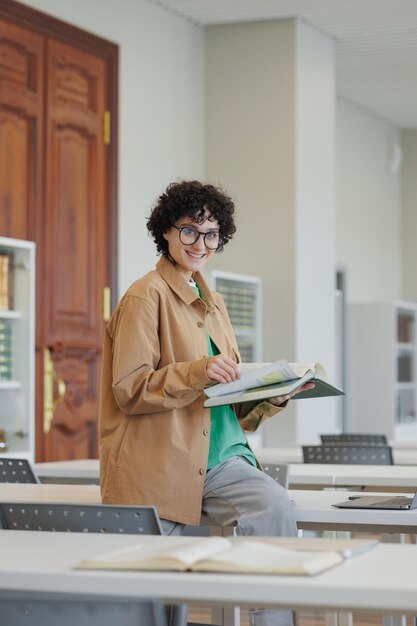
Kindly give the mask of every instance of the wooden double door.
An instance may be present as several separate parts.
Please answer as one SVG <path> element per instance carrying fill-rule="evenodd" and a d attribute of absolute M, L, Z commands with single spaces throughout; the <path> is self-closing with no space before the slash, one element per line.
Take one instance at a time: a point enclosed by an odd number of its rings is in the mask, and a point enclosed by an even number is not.
<path fill-rule="evenodd" d="M 111 305 L 109 297 L 110 291 L 116 292 L 116 141 L 109 125 L 112 113 L 114 127 L 117 92 L 117 46 L 90 35 L 9 0 L 0 0 L 0 235 L 35 241 L 37 245 L 36 274 L 36 461 L 97 457 L 98 394 L 103 333 Z"/>

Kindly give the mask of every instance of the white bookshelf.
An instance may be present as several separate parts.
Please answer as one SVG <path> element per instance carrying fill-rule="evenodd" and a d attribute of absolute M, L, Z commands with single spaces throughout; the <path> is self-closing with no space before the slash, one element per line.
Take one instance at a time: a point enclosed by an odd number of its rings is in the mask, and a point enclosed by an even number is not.
<path fill-rule="evenodd" d="M 348 431 L 383 433 L 392 441 L 417 440 L 417 303 L 396 301 L 389 303 L 378 303 L 356 304 L 349 306 L 349 373 L 347 394 L 348 406 Z"/>
<path fill-rule="evenodd" d="M 10 309 L 0 311 L 0 337 L 3 331 L 3 339 L 0 338 L 0 356 L 2 354 L 1 341 L 5 342 L 5 336 L 9 337 L 6 349 L 3 343 L 3 354 L 10 354 L 7 370 L 3 370 L 0 377 L 0 429 L 4 434 L 4 446 L 0 440 L 0 456 L 13 456 L 34 459 L 34 393 L 35 383 L 34 379 L 35 351 L 35 243 L 4 237 L 0 237 L 0 252 L 10 255 L 11 262 L 10 273 Z"/>

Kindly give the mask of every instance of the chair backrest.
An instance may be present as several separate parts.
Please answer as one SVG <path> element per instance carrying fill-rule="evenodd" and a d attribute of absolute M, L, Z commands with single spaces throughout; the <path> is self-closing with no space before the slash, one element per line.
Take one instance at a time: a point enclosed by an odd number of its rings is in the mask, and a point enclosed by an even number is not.
<path fill-rule="evenodd" d="M 3 623 L 15 626 L 73 626 L 77 624 L 84 626 L 112 626 L 119 624 L 126 626 L 138 626 L 142 624 L 149 626 L 167 626 L 168 624 L 163 605 L 159 602 L 146 600 L 128 601 L 117 601 L 103 597 L 98 600 L 93 600 L 88 598 L 72 599 L 68 600 L 51 597 L 45 600 L 26 597 L 22 599 L 18 597 L 13 599 L 0 598 L 0 611 Z"/>
<path fill-rule="evenodd" d="M 62 504 L 58 503 L 33 503 L 3 502 L 0 505 L 0 517 L 4 529 L 73 532 L 140 534 L 158 535 L 163 534 L 159 518 L 155 507 L 151 506 Z"/>
<path fill-rule="evenodd" d="M 111 533 L 161 535 L 163 531 L 156 508 L 152 506 L 61 504 L 57 503 L 36 503 L 0 502 L 0 520 L 2 529 L 70 532 Z M 141 619 L 136 618 L 138 624 L 149 624 L 149 626 L 165 626 L 169 622 L 170 626 L 186 626 L 187 618 L 187 605 L 166 606 L 162 612 L 158 603 L 150 601 L 138 604 L 137 609 L 140 613 Z M 98 613 L 98 619 L 93 621 L 81 620 L 77 622 L 91 626 L 101 626 L 100 616 Z M 49 622 L 42 618 L 37 623 L 49 626 Z M 103 620 L 104 625 L 112 623 L 120 623 L 119 619 L 108 622 Z M 31 610 L 39 611 L 34 605 Z"/>
<path fill-rule="evenodd" d="M 352 444 L 342 445 L 333 444 L 324 446 L 317 445 L 311 446 L 302 446 L 304 463 L 333 464 L 352 464 L 375 465 L 393 465 L 393 459 L 392 450 L 390 446 L 360 445 L 354 445 Z"/>
<path fill-rule="evenodd" d="M 387 445 L 387 437 L 383 434 L 344 433 L 342 434 L 326 434 L 320 435 L 321 443 L 325 445 L 343 443 L 343 444 L 378 445 Z"/>
<path fill-rule="evenodd" d="M 39 483 L 40 481 L 28 460 L 19 458 L 4 457 L 0 459 L 0 483 Z"/>
<path fill-rule="evenodd" d="M 283 487 L 286 489 L 288 488 L 289 480 L 289 465 L 285 464 L 270 463 L 266 463 L 262 466 L 265 473 L 267 474 Z"/>

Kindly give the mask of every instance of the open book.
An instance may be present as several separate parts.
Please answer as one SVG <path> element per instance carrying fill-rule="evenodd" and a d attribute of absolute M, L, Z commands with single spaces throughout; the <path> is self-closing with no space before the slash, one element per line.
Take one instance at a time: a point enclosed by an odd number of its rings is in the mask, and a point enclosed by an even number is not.
<path fill-rule="evenodd" d="M 206 537 L 193 540 L 188 539 L 185 543 L 170 548 L 162 545 L 156 546 L 144 541 L 133 546 L 101 555 L 81 562 L 77 567 L 84 569 L 147 570 L 192 571 L 264 574 L 299 575 L 312 575 L 337 565 L 343 561 L 343 557 L 339 552 L 331 550 L 306 550 L 290 549 L 265 541 L 249 538 L 231 540 L 221 537 Z"/>
<path fill-rule="evenodd" d="M 343 395 L 343 390 L 329 383 L 323 366 L 319 363 L 289 363 L 285 360 L 282 360 L 267 364 L 247 363 L 241 363 L 241 377 L 229 383 L 217 383 L 208 387 L 204 390 L 207 398 L 203 406 L 208 407 L 252 401 L 257 401 L 273 397 L 287 395 L 309 382 L 313 382 L 316 386 L 312 389 L 293 396 L 297 399 L 316 397 Z"/>

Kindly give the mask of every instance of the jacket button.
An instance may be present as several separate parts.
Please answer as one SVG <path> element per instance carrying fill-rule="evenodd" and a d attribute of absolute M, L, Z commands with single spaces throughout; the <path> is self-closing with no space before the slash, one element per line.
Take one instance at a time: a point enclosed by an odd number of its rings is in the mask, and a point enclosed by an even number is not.
<path fill-rule="evenodd" d="M 198 321 L 197 324 L 198 327 L 201 328 L 205 325 L 204 324 L 202 321 Z"/>
<path fill-rule="evenodd" d="M 208 435 L 208 430 L 209 429 L 205 428 L 203 430 L 203 435 L 206 436 Z"/>
<path fill-rule="evenodd" d="M 204 468 L 200 468 L 199 470 L 199 474 L 202 476 L 203 476 L 205 472 Z"/>

